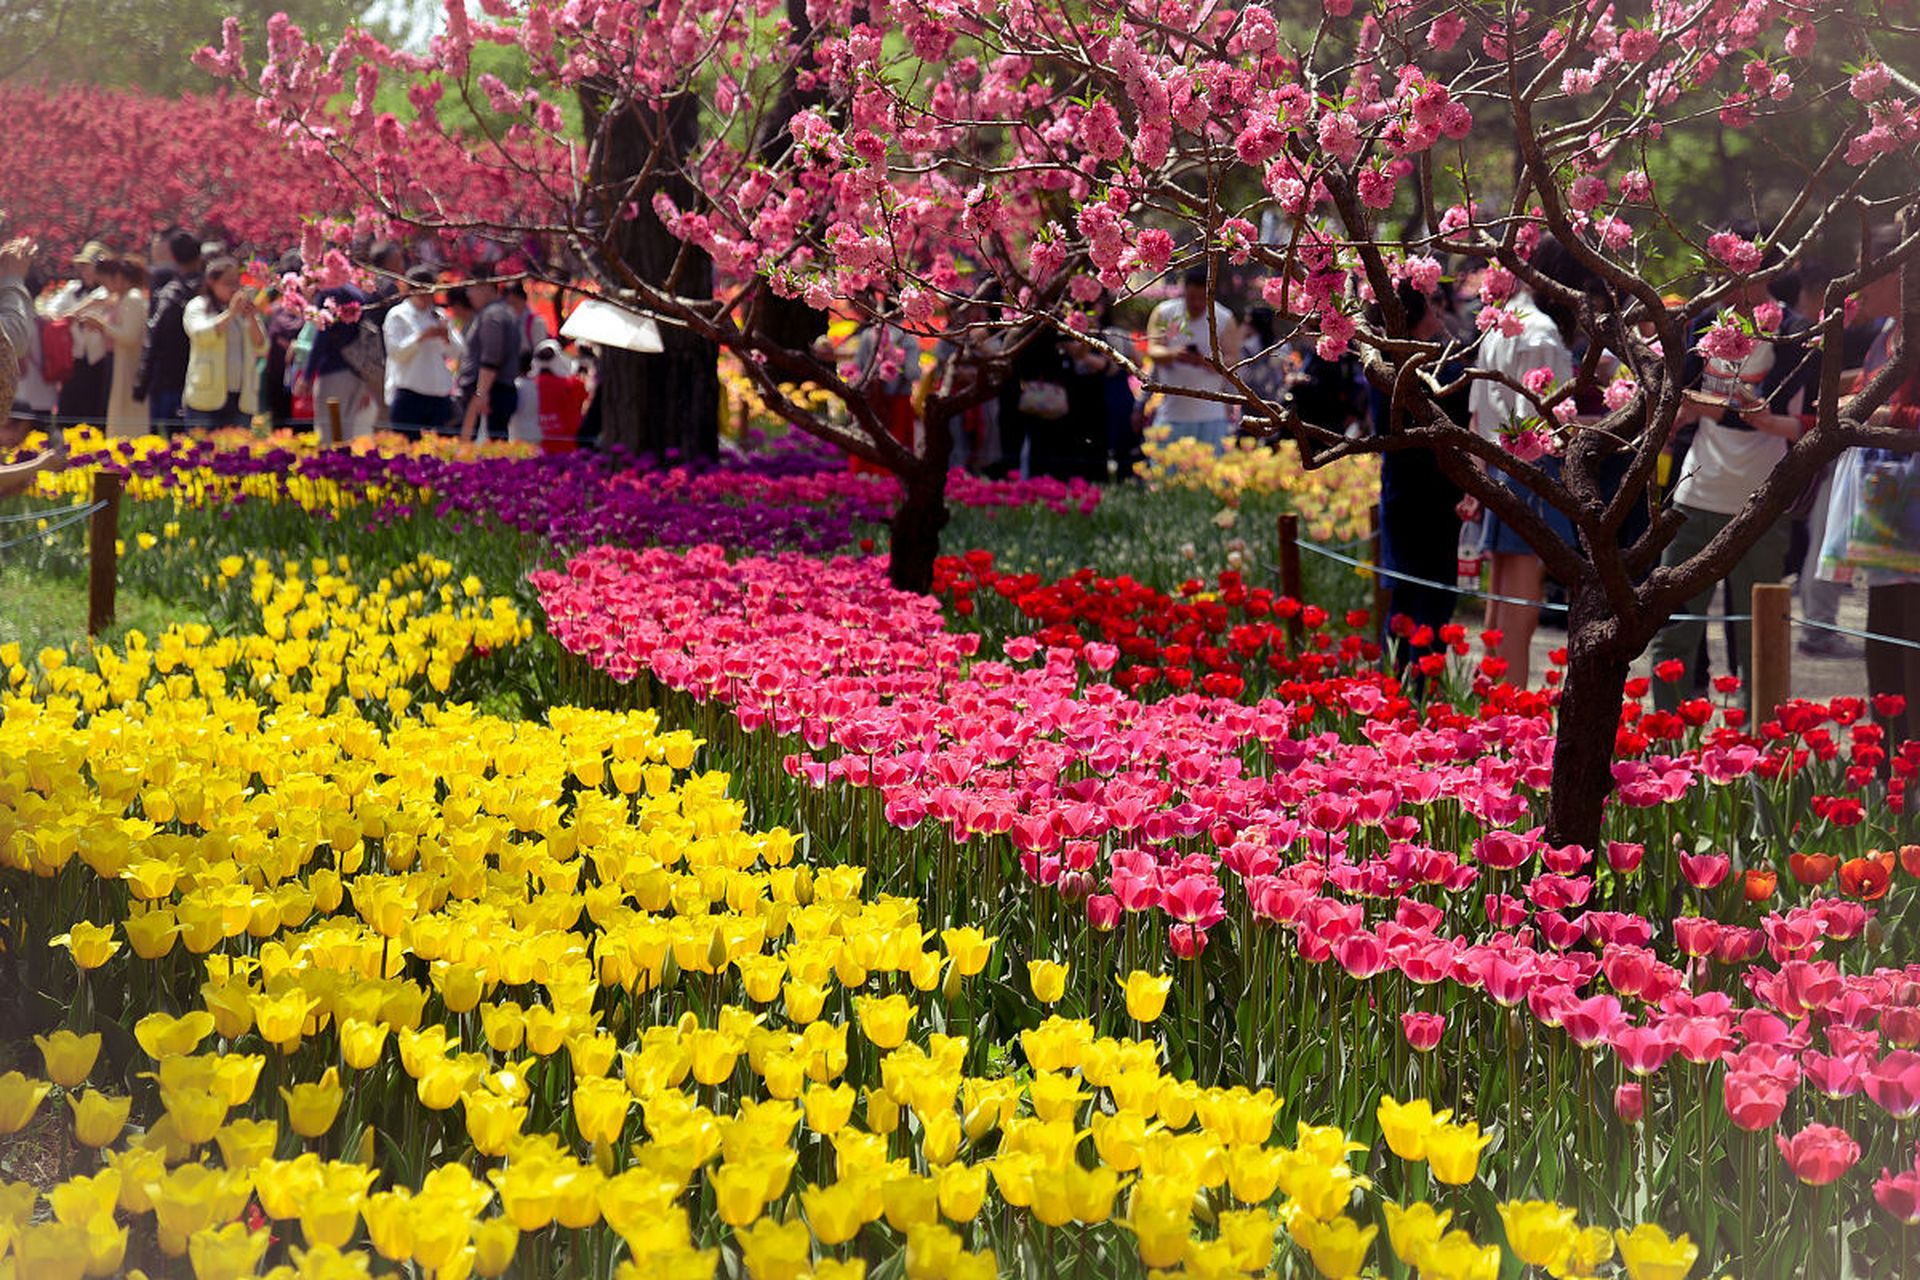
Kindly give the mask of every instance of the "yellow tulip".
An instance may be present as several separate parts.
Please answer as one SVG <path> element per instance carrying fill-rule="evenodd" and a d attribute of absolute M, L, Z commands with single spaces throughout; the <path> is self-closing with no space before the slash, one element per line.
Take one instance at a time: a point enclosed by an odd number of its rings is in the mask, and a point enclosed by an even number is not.
<path fill-rule="evenodd" d="M 497 1053 L 506 1053 L 518 1050 L 524 1039 L 526 1030 L 525 1016 L 519 1005 L 511 1000 L 495 1004 L 487 1004 L 480 1006 L 483 1033 L 489 1046 Z"/>
<path fill-rule="evenodd" d="M 998 937 L 987 937 L 979 928 L 972 926 L 944 929 L 940 935 L 955 969 L 962 977 L 971 977 L 981 972 L 990 960 L 992 948 Z"/>
<path fill-rule="evenodd" d="M 1631 1232 L 1616 1228 L 1614 1235 L 1622 1262 L 1631 1280 L 1686 1280 L 1698 1259 L 1699 1250 L 1685 1234 L 1671 1238 L 1659 1225 L 1649 1223 L 1636 1226 Z"/>
<path fill-rule="evenodd" d="M 278 1138 L 278 1124 L 271 1120 L 242 1119 L 226 1123 L 215 1135 L 225 1166 L 230 1169 L 250 1170 L 272 1157 Z"/>
<path fill-rule="evenodd" d="M 353 1070 L 368 1070 L 380 1059 L 389 1030 L 385 1022 L 370 1022 L 347 1017 L 337 1024 L 343 1062 Z"/>
<path fill-rule="evenodd" d="M 1440 1239 L 1452 1217 L 1452 1210 L 1440 1211 L 1424 1200 L 1404 1207 L 1390 1201 L 1382 1205 L 1386 1219 L 1390 1247 L 1402 1263 L 1409 1267 L 1420 1267 L 1428 1249 Z"/>
<path fill-rule="evenodd" d="M 1339 1216 L 1328 1222 L 1322 1222 L 1310 1215 L 1300 1214 L 1293 1219 L 1289 1227 L 1293 1239 L 1308 1251 L 1316 1269 L 1330 1280 L 1343 1280 L 1358 1275 L 1378 1228 L 1372 1225 L 1362 1229 L 1350 1218 Z"/>
<path fill-rule="evenodd" d="M 626 1086 L 620 1081 L 604 1078 L 591 1078 L 578 1081 L 573 1092 L 572 1108 L 575 1121 L 583 1140 L 589 1143 L 613 1144 L 620 1136 L 632 1098 Z"/>
<path fill-rule="evenodd" d="M 1119 981 L 1124 993 L 1125 1003 L 1129 1016 L 1139 1022 L 1153 1022 L 1161 1016 L 1171 987 L 1171 976 L 1151 975 L 1141 971 L 1134 971 Z"/>
<path fill-rule="evenodd" d="M 212 1140 L 225 1121 L 231 1105 L 224 1093 L 213 1088 L 195 1087 L 188 1085 L 168 1086 L 163 1083 L 160 1092 L 162 1106 L 177 1138 L 190 1148 Z"/>
<path fill-rule="evenodd" d="M 96 969 L 104 965 L 121 948 L 121 943 L 114 935 L 114 928 L 110 925 L 96 925 L 84 921 L 72 925 L 67 932 L 56 935 L 49 939 L 49 945 L 68 949 L 76 966 L 83 971 Z"/>
<path fill-rule="evenodd" d="M 803 1026 L 812 1023 L 821 1016 L 828 991 L 825 985 L 790 977 L 783 985 L 784 1009 L 789 1022 Z"/>
<path fill-rule="evenodd" d="M 179 927 L 174 911 L 164 908 L 154 908 L 131 915 L 120 923 L 136 956 L 147 961 L 158 960 L 172 951 L 179 934 Z"/>
<path fill-rule="evenodd" d="M 411 1193 L 402 1187 L 369 1195 L 361 1205 L 361 1215 L 366 1227 L 369 1240 L 380 1255 L 390 1261 L 403 1262 L 411 1258 L 413 1241 L 413 1213 Z"/>
<path fill-rule="evenodd" d="M 324 1245 L 343 1250 L 354 1234 L 368 1185 L 377 1174 L 375 1170 L 352 1164 L 330 1163 L 323 1166 L 318 1183 L 310 1187 L 300 1201 L 298 1218 L 303 1235 L 309 1246 Z"/>
<path fill-rule="evenodd" d="M 58 1221 L 83 1224 L 100 1215 L 112 1216 L 117 1207 L 123 1175 L 117 1170 L 109 1168 L 94 1177 L 76 1176 L 52 1188 L 46 1196 Z M 18 1224 L 32 1217 L 33 1201 L 27 1200 L 17 1218 L 5 1209 L 0 1207 L 0 1223 Z M 30 1195 L 32 1190 L 29 1184 L 16 1184 L 26 1188 Z"/>
<path fill-rule="evenodd" d="M 1421 1258 L 1421 1274 L 1433 1276 L 1437 1280 L 1498 1280 L 1500 1274 L 1501 1250 L 1497 1245 L 1479 1246 L 1466 1231 L 1456 1229 L 1446 1233 L 1428 1247 Z"/>
<path fill-rule="evenodd" d="M 834 1247 L 852 1240 L 871 1218 L 865 1212 L 868 1197 L 863 1186 L 858 1183 L 844 1180 L 829 1186 L 803 1188 L 800 1195 L 807 1222 L 815 1237 L 823 1246 Z"/>
<path fill-rule="evenodd" d="M 1427 1160 L 1436 1179 L 1450 1185 L 1465 1185 L 1476 1177 L 1480 1153 L 1492 1140 L 1491 1135 L 1481 1135 L 1477 1122 L 1470 1122 L 1465 1125 L 1441 1124 L 1434 1128 L 1427 1138 Z"/>
<path fill-rule="evenodd" d="M 177 1018 L 164 1013 L 152 1013 L 141 1018 L 134 1027 L 134 1036 L 148 1056 L 156 1060 L 173 1056 L 192 1054 L 215 1027 L 214 1016 L 203 1010 L 195 1010 Z"/>
<path fill-rule="evenodd" d="M 515 1107 L 510 1099 L 480 1092 L 469 1092 L 462 1097 L 466 1129 L 476 1151 L 483 1155 L 496 1158 L 505 1154 L 512 1139 L 518 1136 L 528 1113 L 527 1107 Z"/>
<path fill-rule="evenodd" d="M 455 1014 L 465 1013 L 476 1007 L 484 996 L 485 988 L 484 974 L 475 966 L 450 964 L 445 961 L 436 961 L 431 965 L 430 978 L 435 989 L 439 992 L 448 1011 Z"/>
<path fill-rule="evenodd" d="M 189 1236 L 188 1253 L 196 1280 L 239 1280 L 256 1275 L 258 1266 L 271 1242 L 271 1233 L 266 1230 L 250 1230 L 245 1222 L 232 1222 L 221 1228 L 206 1227 Z"/>
<path fill-rule="evenodd" d="M 1390 1151 L 1404 1161 L 1426 1160 L 1428 1139 L 1438 1126 L 1445 1124 L 1451 1117 L 1451 1111 L 1434 1112 L 1429 1102 L 1421 1099 L 1402 1104 L 1389 1096 L 1383 1096 L 1377 1110 L 1377 1116 Z"/>
<path fill-rule="evenodd" d="M 1068 967 L 1067 963 L 1041 959 L 1027 961 L 1027 969 L 1030 987 L 1036 999 L 1045 1004 L 1057 1003 L 1064 996 Z"/>
<path fill-rule="evenodd" d="M 256 1029 L 264 1040 L 274 1045 L 284 1054 L 291 1054 L 298 1049 L 309 1017 L 318 1005 L 317 999 L 304 991 L 292 990 L 276 997 L 255 992 L 250 999 Z"/>
<path fill-rule="evenodd" d="M 1533 1201 L 1510 1201 L 1500 1204 L 1499 1211 L 1506 1234 L 1508 1246 L 1521 1261 L 1531 1266 L 1555 1269 L 1571 1254 L 1579 1234 L 1576 1211 L 1553 1202 Z"/>
<path fill-rule="evenodd" d="M 751 1280 L 800 1280 L 811 1268 L 811 1240 L 805 1224 L 797 1220 L 783 1224 L 767 1219 L 761 1219 L 736 1234 L 736 1239 L 742 1251 L 746 1268 Z"/>
<path fill-rule="evenodd" d="M 520 1233 L 511 1221 L 501 1217 L 494 1217 L 481 1222 L 473 1231 L 474 1265 L 475 1273 L 487 1280 L 503 1275 L 512 1264 L 517 1249 Z"/>
<path fill-rule="evenodd" d="M 953 1222 L 962 1223 L 972 1221 L 978 1214 L 984 1202 L 989 1171 L 984 1165 L 956 1164 L 947 1165 L 939 1170 L 936 1176 L 939 1205 L 942 1216 Z"/>
<path fill-rule="evenodd" d="M 35 1035 L 34 1041 L 41 1051 L 48 1077 L 63 1088 L 71 1089 L 86 1080 L 96 1063 L 102 1043 L 102 1033 L 94 1032 L 83 1036 L 62 1028 L 49 1035 Z"/>
<path fill-rule="evenodd" d="M 88 1234 L 85 1225 L 68 1223 L 46 1223 L 22 1228 L 14 1240 L 14 1263 L 18 1275 L 36 1280 L 83 1280 L 89 1259 Z"/>
<path fill-rule="evenodd" d="M 338 1068 L 329 1067 L 318 1082 L 296 1084 L 290 1089 L 283 1087 L 280 1092 L 287 1110 L 289 1127 L 303 1138 L 316 1138 L 327 1132 L 333 1125 L 344 1096 L 344 1090 L 339 1083 Z"/>
<path fill-rule="evenodd" d="M 914 1010 L 912 1003 L 903 994 L 884 997 L 857 996 L 854 1003 L 862 1034 L 879 1049 L 892 1050 L 905 1042 Z"/>
<path fill-rule="evenodd" d="M 68 1094 L 68 1101 L 74 1113 L 75 1137 L 83 1146 L 96 1149 L 111 1144 L 121 1133 L 129 1116 L 132 1103 L 131 1097 L 109 1098 L 91 1089 L 82 1094 Z"/>

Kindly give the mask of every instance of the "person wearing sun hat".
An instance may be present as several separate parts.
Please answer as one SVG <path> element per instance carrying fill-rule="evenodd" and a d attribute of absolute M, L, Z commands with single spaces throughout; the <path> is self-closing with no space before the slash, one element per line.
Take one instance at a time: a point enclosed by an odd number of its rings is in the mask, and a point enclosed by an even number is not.
<path fill-rule="evenodd" d="M 108 295 L 99 278 L 98 267 L 113 256 L 101 241 L 88 241 L 72 259 L 74 277 L 49 303 L 46 314 L 51 321 L 69 320 L 73 354 L 72 369 L 60 388 L 57 412 L 62 420 L 103 425 L 110 399 L 113 355 L 111 341 L 95 314 L 108 303 Z"/>

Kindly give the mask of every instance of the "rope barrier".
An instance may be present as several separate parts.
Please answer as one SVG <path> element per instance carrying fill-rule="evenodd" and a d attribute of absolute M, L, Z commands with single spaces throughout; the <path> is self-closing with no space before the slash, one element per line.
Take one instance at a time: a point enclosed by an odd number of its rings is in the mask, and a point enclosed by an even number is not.
<path fill-rule="evenodd" d="M 70 513 L 74 508 L 69 506 L 39 508 L 31 511 L 10 512 L 0 513 L 0 524 L 22 523 L 43 518 L 49 518 Z"/>
<path fill-rule="evenodd" d="M 1834 623 L 1825 623 L 1792 615 L 1790 621 L 1796 625 L 1862 640 L 1911 649 L 1920 649 L 1920 641 L 1888 636 L 1847 627 Z"/>
<path fill-rule="evenodd" d="M 70 509 L 70 513 L 49 521 L 47 527 L 21 537 L 0 542 L 0 550 L 6 550 L 25 545 L 50 536 L 63 529 L 68 528 L 91 516 L 95 512 L 104 508 L 107 504 L 103 502 L 96 502 L 83 507 Z"/>
<path fill-rule="evenodd" d="M 1473 589 L 1462 589 L 1457 583 L 1441 582 L 1374 565 L 1305 539 L 1300 539 L 1297 544 L 1301 549 L 1384 578 L 1451 592 L 1463 596 L 1537 608 L 1544 612 L 1566 613 L 1569 606 Z M 1752 621 L 1752 614 L 1680 614 L 1671 615 L 1670 621 L 1729 622 Z"/>

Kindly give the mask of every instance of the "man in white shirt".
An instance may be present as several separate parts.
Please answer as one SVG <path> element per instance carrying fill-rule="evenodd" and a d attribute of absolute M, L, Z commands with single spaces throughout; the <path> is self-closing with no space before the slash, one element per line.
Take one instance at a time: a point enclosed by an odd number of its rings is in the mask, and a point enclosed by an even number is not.
<path fill-rule="evenodd" d="M 1160 303 L 1151 314 L 1147 330 L 1147 351 L 1154 380 L 1165 388 L 1155 421 L 1170 428 L 1173 439 L 1196 439 L 1221 449 L 1231 437 L 1232 425 L 1227 402 L 1183 392 L 1230 394 L 1230 385 L 1216 366 L 1223 362 L 1223 354 L 1241 350 L 1236 323 L 1229 309 L 1209 299 L 1207 272 L 1203 266 L 1189 269 L 1184 276 L 1182 296 Z"/>
<path fill-rule="evenodd" d="M 444 313 L 434 303 L 436 280 L 432 267 L 420 266 L 409 271 L 400 287 L 404 298 L 388 310 L 383 326 L 387 357 L 387 393 L 390 421 L 396 430 L 415 437 L 424 432 L 440 433 L 451 429 L 454 414 L 452 361 L 457 359 L 464 344 Z"/>

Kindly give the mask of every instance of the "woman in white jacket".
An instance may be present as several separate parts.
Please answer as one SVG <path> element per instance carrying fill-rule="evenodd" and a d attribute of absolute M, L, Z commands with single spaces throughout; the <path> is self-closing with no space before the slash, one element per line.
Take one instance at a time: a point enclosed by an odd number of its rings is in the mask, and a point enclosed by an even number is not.
<path fill-rule="evenodd" d="M 183 415 L 190 426 L 215 427 L 249 425 L 258 408 L 257 362 L 267 346 L 265 333 L 252 295 L 242 290 L 238 263 L 229 258 L 220 258 L 207 265 L 202 293 L 187 304 L 182 318 L 190 349 L 183 400 Z"/>

